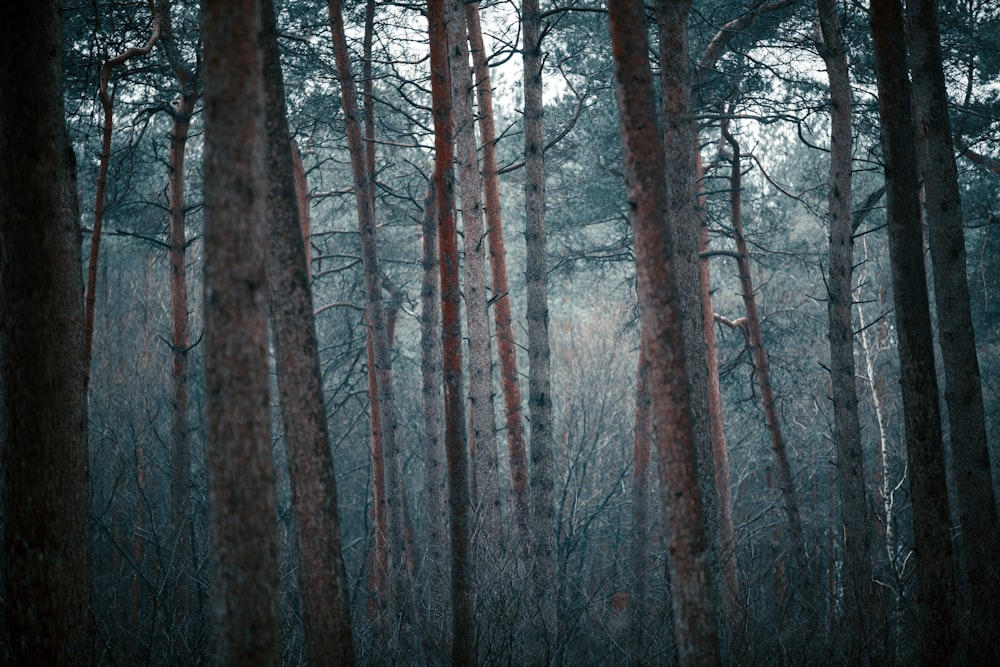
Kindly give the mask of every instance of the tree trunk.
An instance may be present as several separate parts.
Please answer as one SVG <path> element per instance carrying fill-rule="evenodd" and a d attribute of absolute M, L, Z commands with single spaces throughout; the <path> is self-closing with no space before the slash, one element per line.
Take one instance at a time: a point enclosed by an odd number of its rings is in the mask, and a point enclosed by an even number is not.
<path fill-rule="evenodd" d="M 902 10 L 899 0 L 872 0 L 870 14 L 875 60 L 888 204 L 887 216 L 900 363 L 900 371 L 917 559 L 917 576 L 920 589 L 919 610 L 922 627 L 921 660 L 923 665 L 942 665 L 951 663 L 956 641 L 955 614 L 956 585 L 952 556 L 948 499 L 921 228 L 918 173 Z"/>
<path fill-rule="evenodd" d="M 170 212 L 170 238 L 169 259 L 172 326 L 172 374 L 171 449 L 171 510 L 175 550 L 170 562 L 176 567 L 172 577 L 173 594 L 172 599 L 173 631 L 180 637 L 189 638 L 190 607 L 193 585 L 190 573 L 194 567 L 191 537 L 190 488 L 189 385 L 188 358 L 190 339 L 186 279 L 186 226 L 184 170 L 186 146 L 191 116 L 196 100 L 196 96 L 184 96 L 178 109 L 174 110 L 169 157 L 168 187 Z"/>
<path fill-rule="evenodd" d="M 699 287 L 702 297 L 702 315 L 701 322 L 705 345 L 705 355 L 707 370 L 707 395 L 709 426 L 711 432 L 715 482 L 719 520 L 719 548 L 723 582 L 722 601 L 730 642 L 735 629 L 742 625 L 743 617 L 739 577 L 738 548 L 734 529 L 728 446 L 725 431 L 719 374 L 714 312 L 711 296 L 711 264 L 706 254 L 709 250 L 708 231 L 704 208 L 703 170 L 700 149 L 696 154 L 697 207 L 696 211 L 699 222 L 699 253 L 702 257 L 699 266 Z"/>
<path fill-rule="evenodd" d="M 480 23 L 479 1 L 465 3 L 465 7 L 474 72 L 482 155 L 482 174 L 484 194 L 486 227 L 492 284 L 492 299 L 500 376 L 505 410 L 505 422 L 511 480 L 513 511 L 515 515 L 514 541 L 518 549 L 528 549 L 529 542 L 528 471 L 516 350 L 516 340 L 513 328 L 506 265 L 506 253 L 499 192 L 497 154 L 490 74 Z"/>
<path fill-rule="evenodd" d="M 466 25 L 464 0 L 449 0 L 446 7 L 452 102 L 452 116 L 457 169 L 461 200 L 464 254 L 463 271 L 463 290 L 468 332 L 469 371 L 470 377 L 468 399 L 470 405 L 476 497 L 476 520 L 473 531 L 478 564 L 484 574 L 492 570 L 487 561 L 502 558 L 500 528 L 500 503 L 498 478 L 496 428 L 493 395 L 493 374 L 486 293 L 482 190 L 477 153 L 472 97 L 473 82 L 469 62 L 468 31 Z M 480 591 L 480 595 L 500 593 L 499 585 Z"/>
<path fill-rule="evenodd" d="M 957 492 L 971 602 L 969 613 L 971 628 L 967 641 L 970 664 L 1000 664 L 1000 536 L 985 424 L 981 381 L 970 305 L 962 211 L 942 63 L 937 0 L 910 0 L 906 5 L 920 167 L 922 171 L 939 340 L 945 380 L 945 391 L 955 484 Z"/>
<path fill-rule="evenodd" d="M 436 180 L 433 176 L 429 182 L 422 222 L 423 272 L 421 291 L 421 393 L 422 397 L 427 525 L 427 567 L 424 578 L 426 588 L 427 630 L 433 648 L 440 653 L 446 647 L 451 645 L 447 598 L 448 567 L 447 506 L 448 483 L 442 426 L 442 357 L 440 323 L 440 278 L 437 247 L 438 239 L 437 233 L 438 215 L 436 195 Z"/>
<path fill-rule="evenodd" d="M 373 202 L 373 187 L 363 145 L 357 92 L 350 65 L 340 0 L 329 0 L 328 4 L 332 35 L 346 125 L 348 146 L 351 157 L 365 277 L 368 322 L 376 377 L 377 399 L 372 404 L 379 414 L 385 469 L 387 533 L 393 604 L 400 603 L 400 597 L 407 592 L 405 556 L 406 552 L 403 515 L 401 458 L 397 440 L 394 390 L 385 315 L 383 303 Z M 407 604 L 399 607 L 404 625 L 400 632 L 403 637 L 408 636 Z"/>
<path fill-rule="evenodd" d="M 89 577 L 88 562 L 89 542 L 86 366 L 84 344 L 81 238 L 74 158 L 66 133 L 62 83 L 62 40 L 59 2 L 30 0 L 5 3 L 0 11 L 0 262 L 0 443 L 2 455 L 4 517 L 3 568 L 6 657 L 15 665 L 72 665 L 93 663 L 93 627 L 88 617 Z"/>
<path fill-rule="evenodd" d="M 195 621 L 191 617 L 191 609 L 196 583 L 191 574 L 195 568 L 192 534 L 190 491 L 191 456 L 189 410 L 189 364 L 190 338 L 186 270 L 187 255 L 185 181 L 186 150 L 191 118 L 200 93 L 198 75 L 183 62 L 174 36 L 170 0 L 159 0 L 156 8 L 160 23 L 160 38 L 157 42 L 169 62 L 180 91 L 169 104 L 172 124 L 168 163 L 169 247 L 168 252 L 172 331 L 172 373 L 170 496 L 174 552 L 171 558 L 171 589 L 169 595 L 172 635 L 178 638 L 174 660 L 176 664 L 187 664 L 192 659 L 187 649 Z"/>
<path fill-rule="evenodd" d="M 556 523 L 554 497 L 554 474 L 549 325 L 547 291 L 543 91 L 543 61 L 541 45 L 541 18 L 538 0 L 522 0 L 525 169 L 525 223 L 527 304 L 526 309 L 529 367 L 530 461 L 530 500 L 534 572 L 531 577 L 535 601 L 540 616 L 535 625 L 538 635 L 529 640 L 539 662 L 550 662 L 560 630 L 557 609 L 556 568 Z"/>
<path fill-rule="evenodd" d="M 351 664 L 354 658 L 345 571 L 341 549 L 335 472 L 329 440 L 316 333 L 292 158 L 293 151 L 286 118 L 285 95 L 273 3 L 269 0 L 261 0 L 267 130 L 268 297 L 279 393 L 289 465 L 293 517 L 298 547 L 299 590 L 307 656 L 312 665 Z"/>
<path fill-rule="evenodd" d="M 638 1 L 625 1 L 609 4 L 609 17 L 631 217 L 636 256 L 636 269 L 644 340 L 650 359 L 650 390 L 652 394 L 662 500 L 667 526 L 668 552 L 678 654 L 682 665 L 719 665 L 720 651 L 715 608 L 710 582 L 709 551 L 704 530 L 679 302 L 674 273 L 674 242 L 670 226 L 665 223 L 669 203 L 665 191 L 666 178 L 664 149 L 658 131 L 643 5 Z"/>
<path fill-rule="evenodd" d="M 826 65 L 830 91 L 831 139 L 831 157 L 828 207 L 830 262 L 827 284 L 828 292 L 828 331 L 830 346 L 831 391 L 834 411 L 834 444 L 837 457 L 844 557 L 843 581 L 844 591 L 844 615 L 838 641 L 843 643 L 847 659 L 853 664 L 862 664 L 868 654 L 872 628 L 872 560 L 856 379 L 852 309 L 853 275 L 852 173 L 853 161 L 852 98 L 847 58 L 834 0 L 818 0 L 819 33 L 817 47 Z"/>
<path fill-rule="evenodd" d="M 99 250 L 101 241 L 107 177 L 110 159 L 113 124 L 113 100 L 107 91 L 112 70 L 134 57 L 148 54 L 158 39 L 160 31 L 160 19 L 152 0 L 147 1 L 153 16 L 153 26 L 150 38 L 143 47 L 134 47 L 104 62 L 100 71 L 98 92 L 103 112 L 102 145 L 99 161 L 93 224 L 87 269 L 87 282 L 85 292 L 84 333 L 85 357 L 87 364 L 87 374 L 89 379 L 89 366 L 92 352 Z"/>
<path fill-rule="evenodd" d="M 263 73 L 258 35 L 262 30 L 258 4 L 254 0 L 209 0 L 202 3 L 202 36 L 204 43 L 205 119 L 205 371 L 210 518 L 213 565 L 213 600 L 216 661 L 220 664 L 277 665 L 280 661 L 275 491 L 271 446 L 266 292 L 264 199 L 266 195 Z"/>
<path fill-rule="evenodd" d="M 723 636 L 726 627 L 721 600 L 723 596 L 720 554 L 720 522 L 709 406 L 707 353 L 704 332 L 699 245 L 701 220 L 698 214 L 696 179 L 697 175 L 698 131 L 692 105 L 692 78 L 688 32 L 691 4 L 689 0 L 657 0 L 656 14 L 660 37 L 660 105 L 667 170 L 665 183 L 668 200 L 667 224 L 671 226 L 673 271 L 678 292 L 681 329 L 685 345 L 685 359 L 693 421 L 692 425 L 706 536 L 708 540 L 710 579 L 714 607 L 720 614 L 716 625 Z M 719 645 L 725 646 L 724 636 Z"/>
<path fill-rule="evenodd" d="M 435 180 L 438 215 L 442 326 L 442 367 L 444 384 L 445 445 L 448 469 L 452 564 L 452 662 L 456 665 L 473 665 L 475 660 L 474 589 L 470 548 L 472 518 L 469 491 L 469 458 L 465 415 L 461 345 L 459 257 L 454 205 L 454 182 L 451 85 L 449 72 L 446 0 L 428 0 L 428 15 L 433 117 L 435 133 Z"/>
<path fill-rule="evenodd" d="M 782 432 L 775 397 L 770 378 L 768 358 L 763 344 L 762 333 L 749 261 L 749 254 L 742 222 L 741 192 L 742 188 L 742 166 L 740 145 L 723 120 L 721 129 L 724 137 L 732 148 L 730 185 L 731 219 L 735 236 L 737 263 L 746 316 L 744 325 L 772 447 L 775 458 L 778 485 L 783 501 L 788 527 L 789 538 L 795 570 L 793 581 L 792 615 L 807 609 L 812 605 L 806 604 L 809 593 L 809 575 L 800 510 L 785 441 Z"/>
<path fill-rule="evenodd" d="M 648 592 L 651 579 L 651 525 L 649 513 L 651 470 L 651 453 L 654 442 L 651 408 L 652 398 L 649 385 L 649 359 L 640 337 L 640 345 L 637 368 L 635 421 L 633 436 L 632 482 L 633 526 L 632 570 L 633 584 L 630 611 L 630 624 L 631 658 L 641 664 L 645 643 L 644 637 L 653 598 Z"/>

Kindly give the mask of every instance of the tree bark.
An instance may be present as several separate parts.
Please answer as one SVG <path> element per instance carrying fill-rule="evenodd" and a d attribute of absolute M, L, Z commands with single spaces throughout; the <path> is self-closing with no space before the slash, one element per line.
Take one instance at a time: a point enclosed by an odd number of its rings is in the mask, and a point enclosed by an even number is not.
<path fill-rule="evenodd" d="M 852 101 L 848 63 L 835 0 L 817 0 L 819 27 L 817 47 L 826 65 L 830 92 L 831 138 L 831 155 L 828 203 L 830 263 L 827 282 L 831 388 L 834 413 L 834 444 L 837 457 L 844 556 L 843 584 L 844 590 L 844 614 L 838 640 L 843 643 L 848 661 L 854 664 L 862 664 L 872 647 L 868 646 L 872 629 L 872 560 L 856 379 L 852 308 L 853 282 L 853 236 L 852 193 L 853 148 Z"/>
<path fill-rule="evenodd" d="M 681 330 L 685 345 L 686 374 L 692 411 L 694 444 L 708 549 L 711 590 L 714 607 L 720 614 L 717 625 L 723 636 L 726 628 L 721 601 L 723 596 L 720 551 L 720 522 L 709 406 L 707 352 L 704 334 L 699 245 L 701 221 L 698 212 L 696 180 L 697 176 L 698 128 L 693 112 L 692 73 L 688 35 L 691 2 L 687 0 L 657 0 L 656 14 L 660 37 L 660 105 L 666 165 L 666 191 L 668 198 L 667 224 L 671 226 L 673 268 L 678 293 Z M 724 636 L 719 644 L 725 646 Z"/>
<path fill-rule="evenodd" d="M 942 60 L 937 0 L 911 0 L 906 4 L 918 153 L 923 180 L 927 233 L 933 271 L 937 331 L 944 374 L 949 434 L 971 602 L 969 611 L 970 633 L 966 639 L 971 664 L 1000 664 L 1000 536 L 984 415 L 982 389 L 970 303 L 962 211 Z"/>
<path fill-rule="evenodd" d="M 63 96 L 61 19 L 58 1 L 21 0 L 5 3 L 0 11 L 0 323 L 0 443 L 2 454 L 4 518 L 3 567 L 6 656 L 14 665 L 72 665 L 93 663 L 93 628 L 88 616 L 89 580 L 89 520 L 87 430 L 87 370 L 85 362 L 80 224 L 74 157 L 66 133 Z"/>
<path fill-rule="evenodd" d="M 556 600 L 556 523 L 554 497 L 554 474 L 549 324 L 546 254 L 543 83 L 543 56 L 541 46 L 541 18 L 538 0 L 522 0 L 525 181 L 524 186 L 527 302 L 526 309 L 529 367 L 530 461 L 530 509 L 532 513 L 533 575 L 534 601 L 540 616 L 536 624 L 538 635 L 530 640 L 540 662 L 548 662 L 552 657 L 560 631 Z"/>
<path fill-rule="evenodd" d="M 267 142 L 268 299 L 275 352 L 278 388 L 289 464 L 293 516 L 298 548 L 299 589 L 307 655 L 311 665 L 352 664 L 354 657 L 345 570 L 341 549 L 335 471 L 329 439 L 316 332 L 292 157 L 293 151 L 286 118 L 285 95 L 273 1 L 261 0 Z"/>
<path fill-rule="evenodd" d="M 645 642 L 644 637 L 653 598 L 648 593 L 651 571 L 651 532 L 650 510 L 651 454 L 654 442 L 651 408 L 652 398 L 649 385 L 649 360 L 640 334 L 640 344 L 637 367 L 636 394 L 636 408 L 633 438 L 632 477 L 633 530 L 632 565 L 633 586 L 630 613 L 630 635 L 632 658 L 641 663 Z"/>
<path fill-rule="evenodd" d="M 458 246 L 454 206 L 454 161 L 451 86 L 449 69 L 446 0 L 428 0 L 428 15 L 433 118 L 435 133 L 435 182 L 438 216 L 442 327 L 442 357 L 445 427 L 445 447 L 447 456 L 451 534 L 452 662 L 456 665 L 473 665 L 475 661 L 474 589 L 470 548 L 472 517 L 469 490 L 469 460 L 465 412 L 461 348 L 460 289 Z"/>
<path fill-rule="evenodd" d="M 652 394 L 662 501 L 666 519 L 668 551 L 678 655 L 682 665 L 715 665 L 721 662 L 715 607 L 710 583 L 709 550 L 704 530 L 679 302 L 674 273 L 672 229 L 665 222 L 668 208 L 664 150 L 658 131 L 643 4 L 638 1 L 623 0 L 608 5 L 619 113 L 636 257 L 636 269 L 644 337 L 650 361 L 650 389 Z"/>
<path fill-rule="evenodd" d="M 501 558 L 500 505 L 497 454 L 496 425 L 493 396 L 493 370 L 486 293 L 482 189 L 477 152 L 472 97 L 473 82 L 469 62 L 469 49 L 464 0 L 449 0 L 446 7 L 447 16 L 452 115 L 457 172 L 461 199 L 464 259 L 463 264 L 463 291 L 468 333 L 469 372 L 470 376 L 468 398 L 470 404 L 476 496 L 476 517 L 473 531 L 478 564 L 484 574 L 492 568 L 487 561 Z M 488 588 L 490 594 L 500 592 L 500 586 Z"/>
<path fill-rule="evenodd" d="M 207 442 L 214 591 L 213 596 L 216 661 L 220 664 L 275 665 L 280 662 L 275 492 L 271 447 L 265 256 L 266 235 L 264 201 L 266 196 L 263 70 L 258 36 L 262 30 L 259 6 L 255 0 L 208 0 L 202 3 L 201 27 L 204 45 L 205 169 L 205 363 Z"/>
<path fill-rule="evenodd" d="M 921 661 L 924 665 L 950 664 L 956 645 L 955 611 L 956 587 L 952 555 L 948 499 L 928 296 L 922 242 L 917 159 L 902 10 L 899 0 L 872 0 L 870 12 L 881 123 L 881 135 L 888 201 L 888 234 L 897 327 L 903 406 L 917 557 L 917 576 L 920 589 L 919 610 L 922 628 Z"/>
<path fill-rule="evenodd" d="M 529 544 L 528 470 L 516 349 L 516 338 L 513 330 L 506 262 L 506 255 L 498 179 L 497 142 L 493 113 L 491 80 L 480 22 L 479 1 L 465 3 L 465 7 L 474 72 L 482 156 L 482 174 L 485 208 L 484 208 L 492 284 L 492 299 L 501 385 L 504 401 L 506 436 L 511 478 L 512 502 L 515 519 L 514 541 L 520 550 L 527 549 Z"/>
<path fill-rule="evenodd" d="M 427 524 L 427 570 L 424 576 L 426 591 L 427 624 L 433 646 L 439 652 L 451 642 L 447 599 L 448 564 L 447 504 L 448 484 L 442 421 L 442 356 L 440 322 L 440 270 L 438 260 L 438 219 L 436 178 L 432 177 L 429 182 L 421 226 L 422 238 L 423 273 L 421 291 L 421 392 L 422 398 Z"/>

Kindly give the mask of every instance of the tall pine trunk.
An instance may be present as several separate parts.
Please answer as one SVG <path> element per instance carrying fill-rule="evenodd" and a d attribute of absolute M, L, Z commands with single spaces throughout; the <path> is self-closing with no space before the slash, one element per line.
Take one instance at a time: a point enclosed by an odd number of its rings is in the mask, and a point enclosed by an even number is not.
<path fill-rule="evenodd" d="M 856 378 L 852 308 L 853 284 L 853 235 L 852 190 L 853 150 L 852 98 L 847 57 L 834 0 L 818 0 L 819 32 L 817 47 L 826 65 L 830 92 L 831 138 L 831 155 L 828 211 L 830 263 L 827 282 L 831 388 L 834 413 L 834 445 L 837 457 L 844 557 L 843 581 L 844 595 L 844 613 L 838 638 L 843 644 L 847 660 L 854 664 L 861 664 L 867 651 L 872 629 L 872 560 Z"/>
<path fill-rule="evenodd" d="M 451 524 L 451 542 L 452 662 L 456 665 L 471 665 L 475 662 L 474 584 L 470 545 L 472 524 L 468 449 L 461 347 L 462 335 L 460 312 L 461 294 L 457 232 L 454 207 L 455 189 L 451 85 L 448 59 L 447 0 L 428 0 L 428 12 L 432 105 L 435 136 L 435 183 L 438 218 L 441 301 L 442 367 L 444 396 L 445 438 L 449 491 L 448 505 Z"/>
<path fill-rule="evenodd" d="M 546 253 L 543 82 L 543 56 L 541 46 L 541 18 L 538 0 L 522 0 L 525 182 L 524 186 L 527 302 L 526 309 L 529 367 L 530 463 L 530 505 L 534 571 L 530 579 L 533 589 L 533 605 L 538 611 L 535 634 L 529 641 L 539 661 L 548 662 L 553 656 L 560 629 L 557 609 L 556 522 L 554 499 L 554 473 L 549 324 L 547 297 L 547 264 Z"/>
<path fill-rule="evenodd" d="M 665 222 L 669 204 L 666 191 L 665 154 L 658 130 L 643 4 L 638 1 L 623 0 L 609 4 L 609 16 L 621 131 L 636 258 L 636 269 L 644 342 L 650 361 L 650 387 L 659 464 L 661 499 L 666 519 L 668 562 L 671 577 L 677 651 L 682 665 L 716 665 L 720 663 L 719 635 L 710 578 L 710 553 L 704 527 L 681 320 L 680 300 L 675 279 L 674 241 L 671 227 Z"/>
<path fill-rule="evenodd" d="M 307 261 L 299 215 L 291 143 L 286 117 L 285 95 L 274 9 L 271 0 L 261 0 L 267 142 L 268 296 L 272 336 L 274 342 L 278 389 L 287 449 L 292 500 L 292 515 L 298 547 L 298 574 L 306 653 L 311 664 L 350 665 L 354 657 L 345 570 L 341 549 L 335 473 L 329 438 Z"/>
<path fill-rule="evenodd" d="M 473 65 L 481 142 L 484 206 L 492 286 L 492 298 L 500 379 L 505 411 L 505 423 L 511 481 L 512 504 L 515 517 L 514 542 L 520 550 L 528 549 L 529 539 L 528 474 L 515 336 L 513 329 L 506 263 L 506 251 L 500 201 L 496 144 L 497 140 L 493 113 L 491 80 L 480 22 L 479 1 L 465 3 L 465 7 Z"/>
<path fill-rule="evenodd" d="M 468 401 L 470 405 L 476 497 L 476 521 L 474 529 L 478 565 L 483 573 L 491 571 L 498 561 L 488 566 L 488 561 L 501 558 L 500 511 L 496 430 L 493 396 L 493 374 L 486 292 L 485 261 L 485 237 L 483 225 L 482 181 L 480 175 L 475 134 L 475 119 L 472 106 L 473 81 L 469 63 L 468 33 L 463 0 L 448 0 L 446 8 L 447 13 L 449 57 L 453 129 L 462 214 L 463 262 L 463 290 L 466 318 L 468 326 L 469 380 Z M 490 593 L 500 592 L 500 586 L 489 588 Z"/>
<path fill-rule="evenodd" d="M 7 655 L 13 665 L 65 665 L 93 663 L 93 629 L 88 613 L 89 540 L 86 366 L 84 344 L 81 240 L 74 157 L 66 133 L 62 83 L 62 32 L 58 1 L 16 0 L 0 8 L 0 258 L 0 446 L 2 450 L 4 607 Z"/>
<path fill-rule="evenodd" d="M 870 12 L 881 124 L 881 136 L 888 202 L 887 223 L 897 330 L 904 418 L 914 526 L 921 629 L 921 663 L 928 666 L 950 664 L 956 645 L 955 607 L 956 591 L 944 457 L 920 215 L 919 180 L 904 28 L 900 0 L 872 0 Z"/>
<path fill-rule="evenodd" d="M 271 442 L 267 323 L 265 198 L 266 193 L 263 70 L 258 36 L 262 30 L 259 6 L 255 0 L 207 0 L 202 3 L 201 27 L 204 46 L 205 170 L 205 382 L 210 522 L 213 569 L 212 603 L 214 612 L 215 658 L 219 664 L 277 665 L 280 661 L 275 489 Z"/>
<path fill-rule="evenodd" d="M 969 610 L 970 634 L 966 639 L 971 664 L 1000 664 L 1000 536 L 985 423 L 981 380 L 970 304 L 962 210 L 943 70 L 937 0 L 908 0 L 907 8 L 914 105 L 920 167 L 922 172 L 927 230 L 933 273 L 937 329 L 943 367 L 950 442 L 971 603 Z"/>

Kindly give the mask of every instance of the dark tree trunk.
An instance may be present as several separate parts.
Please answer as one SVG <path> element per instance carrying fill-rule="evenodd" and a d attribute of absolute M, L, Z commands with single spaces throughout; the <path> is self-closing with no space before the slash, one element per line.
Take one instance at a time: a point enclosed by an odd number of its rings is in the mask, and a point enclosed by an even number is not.
<path fill-rule="evenodd" d="M 870 14 L 881 123 L 881 134 L 888 201 L 888 229 L 907 452 L 916 546 L 921 627 L 921 661 L 925 666 L 950 664 L 956 645 L 955 609 L 956 591 L 944 457 L 921 227 L 918 172 L 901 0 L 872 0 Z"/>
<path fill-rule="evenodd" d="M 628 191 L 635 247 L 638 288 L 644 339 L 650 361 L 650 387 L 657 445 L 661 495 L 665 517 L 678 655 L 682 665 L 716 665 L 720 663 L 719 637 L 710 579 L 709 550 L 704 530 L 679 302 L 674 273 L 674 242 L 670 228 L 665 222 L 669 203 L 665 190 L 666 177 L 664 149 L 658 132 L 652 75 L 649 66 L 643 3 L 625 0 L 609 4 L 609 16 Z"/>
<path fill-rule="evenodd" d="M 830 263 L 827 282 L 831 388 L 834 413 L 834 445 L 837 456 L 844 556 L 843 582 L 844 590 L 844 615 L 838 641 L 843 642 L 845 655 L 852 664 L 862 664 L 872 629 L 872 569 L 871 548 L 854 356 L 854 333 L 852 311 L 853 271 L 852 177 L 853 161 L 852 98 L 847 58 L 834 0 L 818 0 L 819 31 L 817 46 L 826 65 L 830 92 L 831 138 L 831 157 L 828 208 Z"/>
<path fill-rule="evenodd" d="M 448 469 L 452 564 L 452 662 L 456 665 L 471 665 L 475 663 L 474 589 L 470 548 L 472 522 L 469 483 L 469 457 L 465 414 L 461 341 L 459 257 L 454 205 L 454 166 L 452 110 L 445 0 L 428 0 L 428 14 L 433 116 L 435 133 L 435 180 L 438 215 L 442 327 L 442 365 L 444 385 L 445 443 Z"/>
<path fill-rule="evenodd" d="M 914 106 L 920 164 L 923 177 L 928 239 L 933 270 L 935 302 L 953 464 L 971 602 L 969 611 L 970 633 L 966 638 L 969 664 L 1000 664 L 1000 536 L 985 423 L 981 380 L 970 305 L 962 211 L 942 61 L 937 0 L 908 0 L 907 6 Z"/>
<path fill-rule="evenodd" d="M 275 489 L 271 447 L 265 256 L 265 204 L 266 192 L 263 71 L 258 37 L 261 32 L 259 5 L 255 0 L 207 0 L 202 3 L 202 37 L 204 42 L 205 172 L 205 371 L 210 520 L 213 567 L 213 627 L 216 636 L 215 659 L 219 664 L 274 665 L 280 664 Z"/>
<path fill-rule="evenodd" d="M 186 274 L 187 255 L 185 181 L 185 158 L 191 118 L 200 95 L 198 75 L 183 62 L 173 31 L 171 4 L 169 0 L 160 0 L 157 5 L 161 30 L 159 47 L 164 51 L 180 90 L 169 106 L 172 122 L 168 162 L 169 246 L 168 255 L 172 329 L 171 477 L 170 497 L 174 551 L 171 562 L 169 601 L 173 636 L 177 637 L 174 659 L 176 664 L 186 664 L 192 659 L 187 649 L 195 621 L 191 616 L 196 580 L 191 574 L 195 567 L 192 537 L 190 490 L 191 453 L 189 411 L 190 394 L 189 369 L 190 334 Z"/>
<path fill-rule="evenodd" d="M 272 0 L 261 0 L 267 142 L 268 281 L 270 318 L 276 358 L 277 381 L 289 463 L 293 518 L 298 546 L 299 589 L 307 655 L 311 665 L 350 665 L 354 658 L 345 571 L 341 549 L 335 471 L 330 446 L 311 293 L 295 183 L 291 142 L 286 118 L 285 94 Z"/>
<path fill-rule="evenodd" d="M 0 316 L 0 446 L 2 450 L 4 535 L 3 539 L 5 655 L 12 665 L 73 665 L 93 663 L 93 630 L 88 615 L 88 557 L 89 545 L 86 363 L 84 345 L 81 239 L 74 158 L 66 133 L 62 83 L 62 35 L 58 1 L 16 0 L 0 8 Z"/>

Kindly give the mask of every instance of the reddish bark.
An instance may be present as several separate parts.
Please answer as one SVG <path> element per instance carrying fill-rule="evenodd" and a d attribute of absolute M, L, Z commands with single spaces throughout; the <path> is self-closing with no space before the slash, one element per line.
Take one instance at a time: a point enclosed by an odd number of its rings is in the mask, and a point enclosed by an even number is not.
<path fill-rule="evenodd" d="M 666 519 L 668 550 L 678 655 L 682 665 L 718 665 L 721 659 L 715 608 L 710 590 L 707 540 L 705 536 L 679 309 L 679 297 L 674 279 L 672 230 L 665 223 L 667 208 L 664 148 L 658 130 L 643 4 L 638 0 L 610 3 L 609 13 L 619 113 L 636 257 L 636 267 L 642 323 L 650 362 L 650 380 L 660 476 L 661 498 Z"/>
<path fill-rule="evenodd" d="M 506 253 L 499 191 L 496 135 L 493 112 L 491 79 L 480 23 L 479 1 L 466 3 L 465 7 L 474 72 L 481 143 L 484 208 L 492 284 L 492 298 L 500 382 L 504 400 L 506 432 L 516 530 L 515 540 L 523 549 L 528 547 L 529 516 L 528 495 L 528 474 L 515 336 L 513 329 L 506 263 Z"/>
<path fill-rule="evenodd" d="M 447 459 L 449 486 L 449 512 L 451 519 L 452 581 L 452 663 L 470 665 L 475 663 L 475 640 L 472 565 L 470 550 L 471 530 L 471 510 L 469 494 L 469 469 L 461 352 L 462 334 L 460 311 L 461 294 L 457 232 L 454 208 L 454 183 L 451 88 L 449 67 L 445 0 L 428 0 L 428 14 L 433 118 L 435 131 L 435 184 L 437 189 L 442 325 L 442 364 L 444 383 L 445 443 Z"/>

